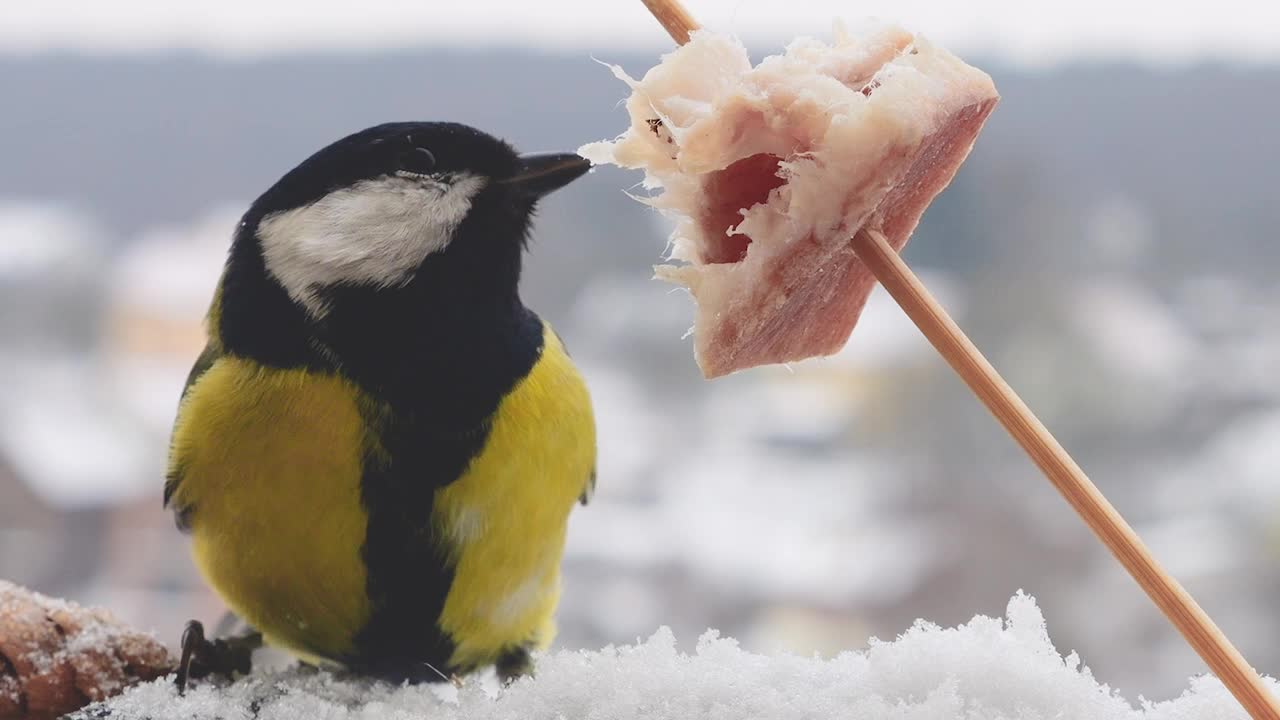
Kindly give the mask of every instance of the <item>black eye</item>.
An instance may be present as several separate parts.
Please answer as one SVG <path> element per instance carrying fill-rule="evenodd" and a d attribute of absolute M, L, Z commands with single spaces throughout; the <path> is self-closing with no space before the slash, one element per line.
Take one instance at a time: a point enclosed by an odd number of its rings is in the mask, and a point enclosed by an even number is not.
<path fill-rule="evenodd" d="M 415 147 L 402 153 L 399 158 L 399 170 L 420 174 L 430 174 L 436 167 L 436 158 L 427 148 Z"/>

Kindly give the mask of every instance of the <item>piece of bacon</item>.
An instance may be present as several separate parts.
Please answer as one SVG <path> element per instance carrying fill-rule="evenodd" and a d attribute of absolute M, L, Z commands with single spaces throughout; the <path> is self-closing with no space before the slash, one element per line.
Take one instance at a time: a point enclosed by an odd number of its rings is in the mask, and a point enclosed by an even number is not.
<path fill-rule="evenodd" d="M 614 73 L 633 88 L 627 106 L 632 125 L 616 140 L 585 145 L 579 153 L 595 162 L 645 169 L 645 187 L 663 192 L 643 200 L 677 218 L 670 257 L 686 264 L 658 266 L 657 276 L 687 286 L 696 300 L 695 357 L 709 379 L 754 366 L 832 354 L 846 344 L 875 281 L 849 244 L 859 229 L 879 229 L 897 251 L 904 246 L 930 202 L 951 181 L 999 98 L 989 76 L 921 38 L 892 25 L 868 24 L 854 33 L 838 27 L 833 44 L 801 38 L 753 68 L 741 43 L 703 30 L 636 81 L 614 66 Z"/>

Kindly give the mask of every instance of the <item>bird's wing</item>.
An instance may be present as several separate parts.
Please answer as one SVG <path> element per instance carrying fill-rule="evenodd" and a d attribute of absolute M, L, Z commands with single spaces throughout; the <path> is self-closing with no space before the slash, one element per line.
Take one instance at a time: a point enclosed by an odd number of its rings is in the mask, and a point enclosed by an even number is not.
<path fill-rule="evenodd" d="M 203 350 L 190 371 L 183 389 L 179 406 L 179 415 L 182 411 L 180 402 L 185 399 L 189 391 L 222 355 L 222 351 L 211 342 Z M 182 478 L 181 463 L 175 462 L 175 458 L 171 458 L 170 468 L 166 476 L 163 497 L 164 506 L 167 507 Z"/>

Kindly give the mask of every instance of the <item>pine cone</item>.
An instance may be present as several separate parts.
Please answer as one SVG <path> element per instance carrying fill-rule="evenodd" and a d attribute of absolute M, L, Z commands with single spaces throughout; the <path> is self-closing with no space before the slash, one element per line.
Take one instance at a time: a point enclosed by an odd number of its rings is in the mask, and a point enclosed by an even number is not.
<path fill-rule="evenodd" d="M 153 679 L 172 672 L 177 663 L 166 648 L 152 636 L 124 626 L 107 611 L 96 608 L 86 608 L 26 590 L 11 583 L 0 581 L 0 720 L 55 717 L 117 694 L 134 683 Z"/>

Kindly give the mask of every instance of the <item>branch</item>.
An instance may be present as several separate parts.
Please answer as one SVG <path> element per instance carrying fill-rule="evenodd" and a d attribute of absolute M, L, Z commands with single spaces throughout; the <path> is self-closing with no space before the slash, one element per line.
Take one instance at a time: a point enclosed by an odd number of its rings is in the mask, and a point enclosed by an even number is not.
<path fill-rule="evenodd" d="M 126 626 L 104 609 L 88 608 L 35 593 L 8 582 L 0 581 L 0 720 L 52 718 L 118 694 L 134 684 L 169 674 L 177 664 L 167 648 L 152 636 Z"/>

